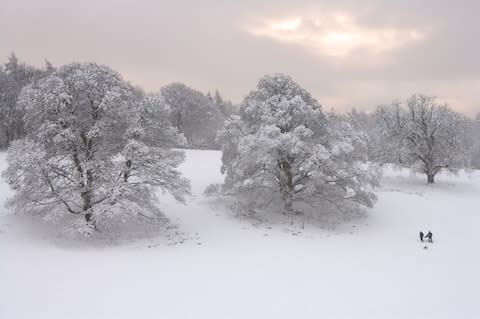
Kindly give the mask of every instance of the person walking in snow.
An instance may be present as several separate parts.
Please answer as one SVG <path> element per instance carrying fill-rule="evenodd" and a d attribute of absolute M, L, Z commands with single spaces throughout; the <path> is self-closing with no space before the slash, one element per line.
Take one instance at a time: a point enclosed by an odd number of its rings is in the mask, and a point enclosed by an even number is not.
<path fill-rule="evenodd" d="M 428 242 L 433 243 L 433 235 L 431 231 L 429 231 L 425 237 L 427 240 L 428 238 Z"/>
<path fill-rule="evenodd" d="M 424 236 L 424 234 L 421 230 L 419 234 L 421 242 L 425 241 L 423 240 Z"/>

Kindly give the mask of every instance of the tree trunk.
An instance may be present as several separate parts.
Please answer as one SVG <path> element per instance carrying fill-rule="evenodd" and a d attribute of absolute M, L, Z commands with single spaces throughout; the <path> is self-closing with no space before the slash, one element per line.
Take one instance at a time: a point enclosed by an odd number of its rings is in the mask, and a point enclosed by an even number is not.
<path fill-rule="evenodd" d="M 83 180 L 82 185 L 84 189 L 81 194 L 83 201 L 83 207 L 84 217 L 87 224 L 91 224 L 95 227 L 95 222 L 93 218 L 92 211 L 91 209 L 93 205 L 92 201 L 93 195 L 92 186 L 94 179 L 93 170 L 86 165 L 87 169 L 86 170 L 81 166 L 80 162 L 76 153 L 74 158 L 77 169 L 83 178 L 84 174 L 86 174 L 86 185 Z M 85 159 L 88 163 L 93 160 L 93 153 L 92 149 L 93 145 L 93 140 L 88 138 L 83 131 L 80 136 L 82 141 L 85 148 Z"/>
<path fill-rule="evenodd" d="M 92 221 L 92 217 L 91 208 L 92 207 L 91 202 L 91 193 L 90 191 L 86 191 L 81 194 L 84 204 L 83 202 L 83 207 L 84 217 L 86 222 L 89 223 Z"/>
<path fill-rule="evenodd" d="M 427 180 L 428 184 L 434 184 L 434 176 L 436 175 L 432 174 L 427 174 Z"/>
<path fill-rule="evenodd" d="M 85 213 L 84 217 L 86 222 L 89 223 L 93 222 L 92 221 L 92 215 L 90 211 L 86 212 L 88 213 Z"/>
<path fill-rule="evenodd" d="M 284 214 L 287 215 L 291 214 L 293 211 L 293 202 L 290 195 L 286 193 L 285 192 L 282 196 L 284 207 Z"/>
<path fill-rule="evenodd" d="M 278 168 L 280 172 L 279 178 L 280 182 L 280 188 L 283 202 L 284 206 L 284 214 L 288 215 L 293 212 L 293 200 L 292 196 L 293 192 L 293 176 L 290 170 L 291 166 L 289 162 L 284 160 L 278 162 Z"/>

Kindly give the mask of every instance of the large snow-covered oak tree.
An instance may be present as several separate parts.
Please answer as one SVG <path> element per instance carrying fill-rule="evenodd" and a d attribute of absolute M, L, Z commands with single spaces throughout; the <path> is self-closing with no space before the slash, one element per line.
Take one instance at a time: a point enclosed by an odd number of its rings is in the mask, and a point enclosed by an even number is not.
<path fill-rule="evenodd" d="M 415 169 L 425 174 L 430 185 L 434 183 L 436 174 L 444 168 L 452 170 L 469 167 L 469 159 L 467 143 L 467 131 L 469 122 L 467 118 L 451 110 L 447 105 L 439 103 L 434 97 L 417 94 L 410 97 L 404 102 L 395 102 L 390 105 L 380 106 L 377 111 L 383 133 L 385 137 L 383 145 L 390 155 L 385 160 Z"/>
<path fill-rule="evenodd" d="M 240 116 L 234 116 L 227 120 L 223 128 L 218 135 L 218 141 L 223 145 L 222 172 L 226 173 L 224 188 L 225 192 L 245 198 L 251 203 L 266 206 L 276 201 L 281 204 L 284 214 L 302 213 L 301 205 L 305 204 L 322 209 L 331 208 L 341 208 L 348 203 L 355 203 L 367 206 L 373 206 L 376 197 L 372 190 L 377 183 L 376 172 L 368 169 L 364 156 L 366 145 L 365 135 L 354 131 L 348 123 L 341 121 L 333 114 L 325 115 L 315 99 L 288 76 L 281 74 L 264 76 L 259 82 L 256 90 L 250 93 L 244 100 L 240 109 Z"/>
<path fill-rule="evenodd" d="M 154 220 L 161 215 L 154 201 L 155 190 L 159 188 L 172 194 L 180 201 L 189 191 L 189 184 L 175 168 L 184 160 L 183 152 L 169 150 L 171 145 L 178 143 L 182 139 L 168 121 L 169 109 L 162 97 L 157 95 L 147 96 L 123 81 L 120 75 L 107 67 L 92 63 L 82 64 L 73 63 L 62 67 L 48 77 L 39 80 L 23 89 L 17 105 L 25 114 L 24 119 L 27 131 L 26 138 L 13 142 L 9 149 L 7 158 L 9 166 L 4 175 L 15 192 L 10 202 L 16 210 L 52 218 L 69 214 L 81 216 L 84 221 L 78 224 L 94 230 L 99 224 L 106 225 L 113 219 L 123 220 L 140 217 Z"/>

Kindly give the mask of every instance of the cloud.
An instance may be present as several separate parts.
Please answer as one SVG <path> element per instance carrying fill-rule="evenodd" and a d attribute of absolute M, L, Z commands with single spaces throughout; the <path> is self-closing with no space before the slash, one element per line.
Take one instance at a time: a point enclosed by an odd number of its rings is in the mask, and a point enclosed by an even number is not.
<path fill-rule="evenodd" d="M 247 32 L 255 36 L 269 38 L 281 42 L 297 45 L 305 48 L 316 54 L 339 58 L 346 58 L 359 51 L 371 54 L 379 54 L 407 46 L 412 43 L 423 40 L 428 32 L 419 28 L 401 28 L 377 26 L 361 26 L 353 15 L 345 12 L 323 12 L 314 14 L 308 14 L 291 17 L 277 18 L 261 18 L 247 24 L 243 27 Z"/>

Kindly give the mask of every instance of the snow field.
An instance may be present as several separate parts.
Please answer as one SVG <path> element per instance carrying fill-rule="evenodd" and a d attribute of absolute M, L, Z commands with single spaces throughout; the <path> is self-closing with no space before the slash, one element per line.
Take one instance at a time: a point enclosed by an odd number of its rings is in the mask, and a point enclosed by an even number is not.
<path fill-rule="evenodd" d="M 178 238 L 173 241 L 158 238 L 111 246 L 69 246 L 22 225 L 18 219 L 11 216 L 0 217 L 0 318 L 323 318 L 479 318 L 478 297 L 480 258 L 476 233 L 480 220 L 480 174 L 452 176 L 447 174 L 438 175 L 436 186 L 426 186 L 424 177 L 388 170 L 378 193 L 379 201 L 366 218 L 354 220 L 331 230 L 310 226 L 293 232 L 288 225 L 276 223 L 255 225 L 249 220 L 239 219 L 211 204 L 202 196 L 206 185 L 223 181 L 219 171 L 221 153 L 214 151 L 189 150 L 181 171 L 192 181 L 193 196 L 186 205 L 178 204 L 168 197 L 161 197 L 159 205 L 177 228 Z M 421 244 L 417 237 L 420 230 L 434 232 L 434 244 Z M 0 201 L 4 202 L 9 192 L 3 182 L 0 186 Z M 0 154 L 0 171 L 5 167 L 4 154 Z M 1 207 L 0 212 L 6 214 L 6 209 Z"/>

